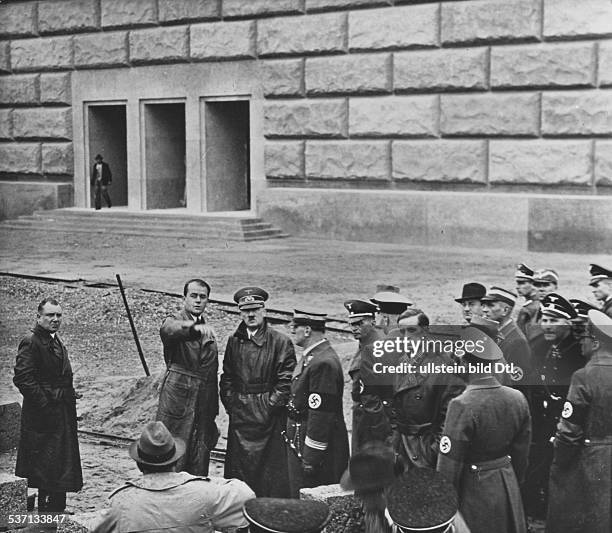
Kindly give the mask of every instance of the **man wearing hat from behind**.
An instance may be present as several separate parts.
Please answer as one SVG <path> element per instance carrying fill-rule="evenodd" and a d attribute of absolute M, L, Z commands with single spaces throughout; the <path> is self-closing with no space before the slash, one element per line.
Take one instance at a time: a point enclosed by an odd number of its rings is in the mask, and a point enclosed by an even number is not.
<path fill-rule="evenodd" d="M 518 311 L 516 323 L 523 333 L 526 334 L 527 325 L 535 320 L 539 310 L 538 292 L 533 284 L 534 270 L 523 263 L 519 263 L 515 274 L 516 290 L 519 296 L 523 297 L 524 301 Z"/>
<path fill-rule="evenodd" d="M 458 498 L 455 489 L 450 481 L 443 475 L 431 469 L 417 469 L 406 472 L 397 479 L 388 491 L 388 515 L 394 526 L 394 533 L 415 533 L 419 532 L 438 533 L 471 533 L 458 508 Z"/>
<path fill-rule="evenodd" d="M 499 287 L 491 287 L 483 298 L 482 303 L 484 317 L 499 322 L 499 332 L 501 339 L 498 343 L 507 362 L 513 364 L 516 369 L 510 376 L 512 386 L 521 390 L 527 395 L 528 391 L 522 387 L 530 382 L 532 371 L 531 351 L 527 340 L 512 318 L 512 313 L 516 303 L 517 295 L 510 291 Z"/>
<path fill-rule="evenodd" d="M 312 500 L 266 498 L 255 498 L 246 502 L 243 511 L 245 516 L 249 523 L 249 533 L 319 533 L 325 528 L 331 517 L 329 506 L 324 502 Z"/>
<path fill-rule="evenodd" d="M 612 270 L 600 266 L 595 264 L 591 264 L 590 269 L 591 279 L 589 284 L 592 288 L 593 295 L 601 304 L 601 311 L 611 318 L 612 316 Z"/>
<path fill-rule="evenodd" d="M 343 413 L 343 400 L 344 381 L 342 365 L 338 356 L 325 336 L 326 314 L 295 310 L 292 325 L 295 343 L 305 350 L 294 371 L 288 408 L 288 418 L 285 436 L 286 440 L 290 489 L 291 497 L 298 498 L 300 488 L 338 483 L 347 465 L 349 454 L 348 436 Z"/>
<path fill-rule="evenodd" d="M 461 305 L 463 317 L 467 324 L 469 324 L 473 316 L 481 316 L 482 312 L 481 299 L 486 295 L 486 289 L 481 283 L 471 282 L 463 286 L 461 297 L 455 299 L 455 301 Z"/>
<path fill-rule="evenodd" d="M 477 328 L 468 327 L 461 331 L 461 343 L 456 347 L 464 349 L 463 364 L 468 366 L 468 385 L 464 392 L 449 403 L 443 434 L 439 446 L 440 452 L 437 469 L 452 481 L 459 494 L 459 509 L 472 533 L 525 533 L 526 526 L 519 486 L 526 470 L 531 431 L 531 421 L 527 401 L 522 393 L 511 388 L 500 385 L 487 367 L 502 357 L 501 349 L 491 338 Z"/>
<path fill-rule="evenodd" d="M 241 511 L 245 502 L 254 497 L 254 493 L 244 482 L 234 479 L 207 478 L 176 471 L 176 463 L 185 452 L 185 442 L 179 438 L 174 439 L 162 421 L 148 423 L 144 428 L 140 437 L 129 447 L 129 454 L 143 474 L 139 480 L 128 482 L 110 495 L 111 508 L 93 528 L 93 533 L 112 533 L 150 531 L 201 532 L 212 533 L 216 530 L 241 528 L 248 525 Z"/>
<path fill-rule="evenodd" d="M 580 338 L 583 354 L 588 360 L 586 366 L 573 374 L 567 398 L 564 404 L 554 441 L 554 457 L 550 475 L 550 495 L 546 526 L 547 533 L 567 533 L 574 532 L 607 533 L 612 530 L 612 410 L 612 319 L 598 310 L 589 310 L 588 323 Z"/>
<path fill-rule="evenodd" d="M 523 494 L 527 511 L 531 516 L 541 519 L 545 518 L 548 495 L 548 480 L 552 455 L 552 446 L 549 441 L 554 435 L 568 390 L 572 374 L 584 365 L 585 361 L 581 354 L 580 346 L 573 334 L 573 322 L 578 316 L 571 303 L 557 293 L 550 293 L 542 299 L 542 317 L 541 324 L 546 341 L 550 344 L 550 348 L 543 357 L 539 354 L 534 354 L 535 383 L 531 388 L 531 410 L 533 421 L 533 441 L 526 481 L 523 489 Z"/>
<path fill-rule="evenodd" d="M 291 385 L 291 379 L 296 363 L 295 351 L 289 336 L 269 326 L 265 317 L 265 302 L 268 298 L 268 293 L 259 287 L 245 287 L 234 293 L 234 300 L 238 305 L 242 321 L 233 335 L 228 338 L 223 364 L 223 373 L 220 380 L 220 398 L 229 416 L 228 440 L 225 467 L 225 477 L 242 479 L 260 496 L 288 497 L 289 487 L 285 447 L 281 434 L 286 424 L 286 408 Z"/>
<path fill-rule="evenodd" d="M 359 342 L 359 346 L 351 362 L 348 372 L 353 382 L 352 387 L 353 411 L 351 445 L 351 452 L 355 453 L 360 447 L 369 442 L 376 441 L 384 441 L 391 438 L 391 426 L 384 409 L 380 394 L 381 390 L 372 385 L 373 379 L 373 366 L 374 362 L 373 349 L 374 342 L 385 339 L 385 333 L 380 329 L 375 327 L 375 316 L 378 308 L 375 304 L 362 300 L 349 300 L 343 303 L 349 314 L 348 321 L 354 336 Z"/>

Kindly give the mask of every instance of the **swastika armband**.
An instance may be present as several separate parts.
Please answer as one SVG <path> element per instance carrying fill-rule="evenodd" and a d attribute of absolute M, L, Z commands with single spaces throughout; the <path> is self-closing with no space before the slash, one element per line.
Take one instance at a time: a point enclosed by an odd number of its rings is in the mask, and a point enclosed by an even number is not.
<path fill-rule="evenodd" d="M 308 397 L 308 407 L 312 410 L 327 412 L 335 412 L 339 408 L 340 402 L 339 397 L 336 395 L 317 392 L 311 392 Z"/>
<path fill-rule="evenodd" d="M 575 404 L 568 400 L 566 400 L 564 404 L 563 409 L 561 415 L 563 419 L 571 423 L 576 425 L 583 426 L 584 424 L 587 412 L 587 407 Z"/>
<path fill-rule="evenodd" d="M 439 445 L 439 453 L 444 456 L 456 461 L 463 461 L 465 454 L 469 442 L 456 439 L 453 439 L 447 435 L 443 435 L 440 440 Z"/>

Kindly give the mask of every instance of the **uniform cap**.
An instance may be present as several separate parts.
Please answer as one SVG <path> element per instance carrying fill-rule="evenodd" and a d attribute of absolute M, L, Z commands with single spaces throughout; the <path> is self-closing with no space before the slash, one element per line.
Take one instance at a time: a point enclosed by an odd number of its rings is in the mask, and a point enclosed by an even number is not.
<path fill-rule="evenodd" d="M 398 293 L 400 292 L 400 288 L 396 286 L 392 285 L 384 284 L 377 284 L 376 290 L 377 294 L 379 292 L 391 292 Z"/>
<path fill-rule="evenodd" d="M 432 469 L 424 468 L 412 468 L 407 471 L 390 487 L 388 495 L 388 512 L 391 519 L 402 531 L 407 533 L 439 530 L 448 525 L 456 515 L 458 508 L 458 499 L 457 494 L 451 482 L 442 474 Z"/>
<path fill-rule="evenodd" d="M 378 306 L 381 313 L 400 314 L 406 310 L 410 306 L 414 303 L 406 297 L 396 292 L 388 291 L 382 291 L 377 293 L 369 300 Z"/>
<path fill-rule="evenodd" d="M 461 297 L 455 299 L 456 302 L 461 303 L 467 300 L 480 299 L 485 296 L 486 292 L 486 288 L 482 284 L 474 282 L 464 284 Z"/>
<path fill-rule="evenodd" d="M 269 296 L 267 292 L 259 287 L 245 287 L 239 290 L 234 294 L 233 299 L 237 303 L 240 310 L 247 309 L 253 309 L 263 307 Z"/>
<path fill-rule="evenodd" d="M 349 300 L 344 302 L 344 306 L 349 313 L 349 322 L 354 322 L 358 319 L 361 319 L 365 317 L 375 317 L 375 314 L 378 310 L 378 306 L 370 302 L 365 301 L 363 300 L 355 299 L 353 300 Z"/>
<path fill-rule="evenodd" d="M 609 340 L 612 340 L 612 319 L 604 313 L 598 310 L 591 310 L 588 314 L 589 321 L 592 326 L 593 333 L 599 337 L 605 337 Z"/>
<path fill-rule="evenodd" d="M 266 498 L 255 498 L 245 502 L 243 512 L 249 523 L 249 532 L 254 533 L 318 533 L 324 528 L 330 518 L 330 510 L 327 504 L 322 501 L 294 499 Z"/>
<path fill-rule="evenodd" d="M 544 315 L 571 320 L 577 318 L 578 315 L 575 309 L 569 301 L 557 293 L 550 293 L 541 301 L 542 309 L 542 314 Z"/>
<path fill-rule="evenodd" d="M 343 475 L 340 481 L 341 487 L 346 490 L 369 491 L 379 490 L 387 486 L 392 484 L 395 478 L 394 473 L 394 453 L 392 449 L 381 442 L 374 441 L 364 445 L 364 446 L 351 456 L 348 468 Z"/>
<path fill-rule="evenodd" d="M 578 299 L 571 299 L 568 301 L 572 304 L 577 314 L 577 318 L 583 319 L 588 319 L 588 314 L 590 310 L 599 310 L 596 306 L 588 302 Z"/>
<path fill-rule="evenodd" d="M 590 264 L 590 271 L 591 279 L 589 283 L 592 286 L 597 285 L 598 282 L 603 280 L 612 278 L 612 270 L 610 270 L 595 264 Z"/>
<path fill-rule="evenodd" d="M 294 309 L 293 320 L 294 325 L 298 326 L 301 325 L 315 327 L 319 327 L 324 326 L 327 319 L 327 314 L 310 311 Z"/>
<path fill-rule="evenodd" d="M 533 281 L 534 270 L 529 267 L 523 263 L 517 265 L 515 273 L 515 279 L 525 281 Z"/>
<path fill-rule="evenodd" d="M 493 286 L 489 290 L 486 295 L 482 299 L 482 301 L 500 301 L 508 304 L 514 306 L 518 297 L 516 294 L 508 290 L 498 287 Z"/>
<path fill-rule="evenodd" d="M 140 437 L 130 445 L 128 453 L 132 459 L 139 463 L 154 466 L 162 466 L 171 464 L 177 461 L 180 457 L 184 455 L 186 447 L 185 443 L 182 439 L 173 437 L 162 421 L 156 421 L 154 422 L 149 422 L 144 428 Z"/>
<path fill-rule="evenodd" d="M 472 355 L 477 358 L 486 361 L 496 361 L 502 359 L 504 353 L 493 339 L 483 331 L 473 326 L 468 326 L 462 330 L 460 337 L 464 343 L 471 343 L 470 348 L 464 345 L 465 352 L 473 354 Z M 470 351 L 471 346 L 475 347 Z"/>
<path fill-rule="evenodd" d="M 534 284 L 539 284 L 537 283 L 544 284 L 553 283 L 557 284 L 559 280 L 559 277 L 556 271 L 552 269 L 541 269 L 534 272 L 533 280 Z"/>

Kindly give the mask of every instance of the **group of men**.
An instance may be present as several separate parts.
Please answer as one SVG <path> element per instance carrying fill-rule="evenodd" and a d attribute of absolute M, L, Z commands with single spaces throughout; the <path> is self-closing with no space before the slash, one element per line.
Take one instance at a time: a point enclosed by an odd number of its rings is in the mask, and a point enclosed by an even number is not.
<path fill-rule="evenodd" d="M 348 368 L 352 383 L 352 453 L 354 457 L 376 442 L 393 451 L 394 472 L 438 471 L 454 484 L 462 517 L 471 532 L 526 532 L 525 513 L 547 519 L 549 533 L 610 530 L 612 413 L 612 270 L 591 264 L 591 287 L 602 308 L 579 300 L 567 300 L 557 292 L 559 277 L 553 269 L 534 271 L 522 263 L 515 273 L 516 291 L 469 282 L 456 300 L 461 306 L 465 323 L 460 327 L 429 324 L 429 317 L 394 286 L 380 286 L 372 299 L 345 301 L 351 331 L 360 344 Z M 264 312 L 269 293 L 258 287 L 244 287 L 233 295 L 242 320 L 227 342 L 219 383 L 217 335 L 203 317 L 211 290 L 206 280 L 193 278 L 184 284 L 183 310 L 163 321 L 160 332 L 167 370 L 162 383 L 157 415 L 130 452 L 144 474 L 166 474 L 155 478 L 154 486 L 129 484 L 112 495 L 114 514 L 99 531 L 115 531 L 122 510 L 151 506 L 150 493 L 191 491 L 208 480 L 209 456 L 220 435 L 215 422 L 220 400 L 229 416 L 225 473 L 226 482 L 215 483 L 215 495 L 228 505 L 217 512 L 206 502 L 209 523 L 213 516 L 229 516 L 250 497 L 298 498 L 300 488 L 338 483 L 349 464 L 349 441 L 342 408 L 344 377 L 340 359 L 325 336 L 326 314 L 295 309 L 292 324 L 293 338 L 269 325 Z M 66 492 L 80 490 L 82 482 L 76 433 L 75 394 L 68 355 L 57 334 L 62 317 L 59 302 L 48 298 L 39 305 L 36 329 L 20 343 L 14 382 L 23 394 L 22 435 L 16 472 L 39 490 L 39 510 L 64 511 Z M 433 342 L 434 349 L 394 350 L 394 361 L 411 363 L 416 371 L 377 376 L 375 345 L 398 338 L 456 342 L 481 349 L 448 351 Z M 579 484 L 585 498 L 568 499 L 567 479 Z M 508 363 L 510 371 L 491 371 L 492 362 Z M 298 363 L 293 343 L 304 350 Z M 585 496 L 597 494 L 598 509 Z M 467 365 L 475 371 L 450 371 Z M 518 310 L 518 294 L 526 300 Z M 180 505 L 168 514 L 176 518 Z"/>

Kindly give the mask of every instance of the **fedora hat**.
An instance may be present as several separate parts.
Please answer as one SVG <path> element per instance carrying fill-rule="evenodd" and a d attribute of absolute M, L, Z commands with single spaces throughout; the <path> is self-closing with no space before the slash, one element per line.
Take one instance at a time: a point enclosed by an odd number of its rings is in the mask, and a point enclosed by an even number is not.
<path fill-rule="evenodd" d="M 341 487 L 346 490 L 371 491 L 380 489 L 392 484 L 395 480 L 394 467 L 394 454 L 391 448 L 379 442 L 373 442 L 364 446 L 351 457 L 349 462 L 349 466 L 343 475 L 340 482 Z"/>
<path fill-rule="evenodd" d="M 482 284 L 474 282 L 464 284 L 461 297 L 455 299 L 456 302 L 461 303 L 467 300 L 471 300 L 475 299 L 479 300 L 483 298 L 486 294 L 486 288 Z"/>
<path fill-rule="evenodd" d="M 185 443 L 182 439 L 173 437 L 162 421 L 149 422 L 144 428 L 139 439 L 135 441 L 130 445 L 129 452 L 130 457 L 139 463 L 152 466 L 162 466 L 171 464 L 177 461 L 185 452 Z"/>

